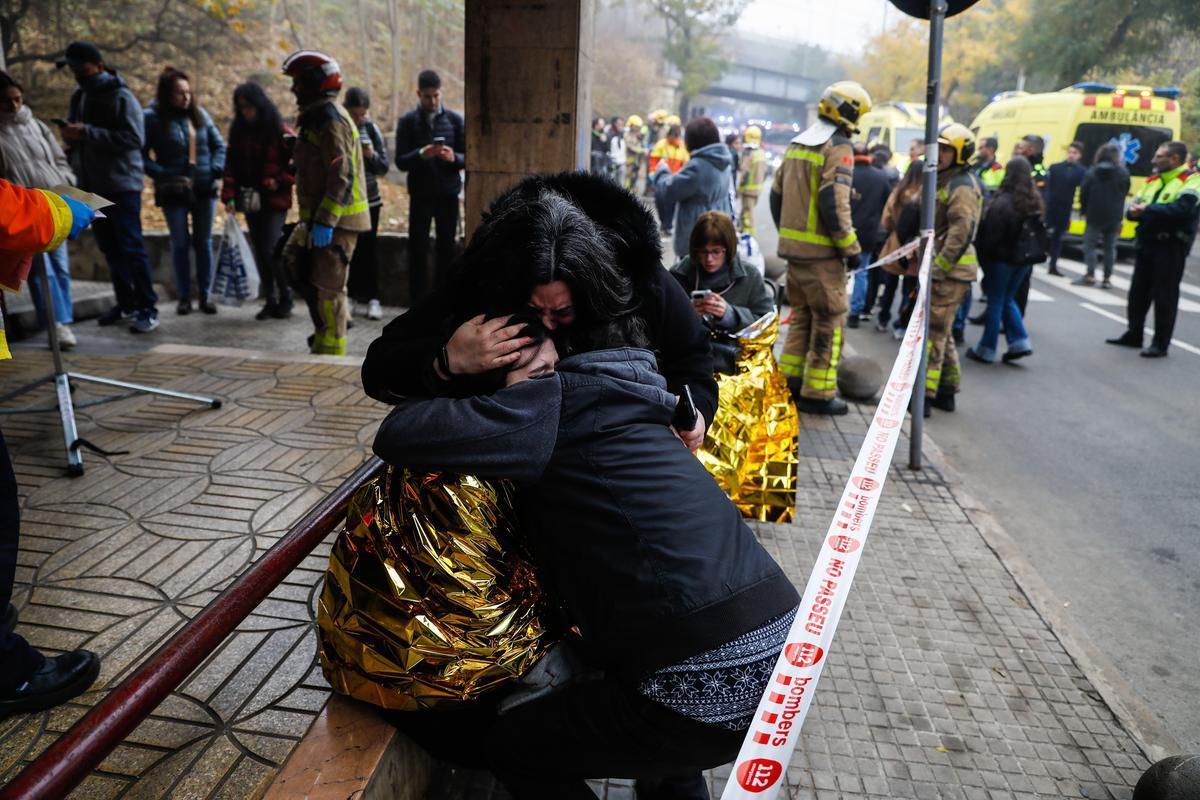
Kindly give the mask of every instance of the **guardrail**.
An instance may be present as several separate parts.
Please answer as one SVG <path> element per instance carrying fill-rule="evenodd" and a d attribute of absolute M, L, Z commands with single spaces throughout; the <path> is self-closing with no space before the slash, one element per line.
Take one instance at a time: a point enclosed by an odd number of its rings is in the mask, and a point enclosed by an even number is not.
<path fill-rule="evenodd" d="M 332 531 L 343 518 L 352 493 L 365 482 L 380 474 L 384 464 L 373 456 L 297 522 L 281 539 L 136 670 L 0 790 L 0 800 L 41 800 L 63 797 L 87 777 L 116 746 L 198 667 L 254 608 Z"/>

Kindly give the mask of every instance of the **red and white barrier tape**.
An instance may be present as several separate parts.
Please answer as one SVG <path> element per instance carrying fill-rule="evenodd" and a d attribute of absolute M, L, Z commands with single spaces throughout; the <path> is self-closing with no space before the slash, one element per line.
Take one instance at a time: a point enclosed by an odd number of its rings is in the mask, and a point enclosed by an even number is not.
<path fill-rule="evenodd" d="M 926 247 L 919 271 L 920 286 L 912 315 L 888 381 L 812 571 L 796 617 L 728 781 L 720 800 L 737 800 L 741 798 L 774 798 L 780 789 L 831 646 L 840 617 L 866 543 L 872 521 L 898 440 L 918 369 L 925 338 L 925 298 L 928 288 L 932 247 Z"/>
<path fill-rule="evenodd" d="M 847 278 L 852 277 L 861 272 L 865 272 L 899 260 L 908 256 L 915 252 L 921 244 L 921 240 L 919 237 L 912 240 L 891 253 L 887 256 L 876 261 L 847 273 Z"/>

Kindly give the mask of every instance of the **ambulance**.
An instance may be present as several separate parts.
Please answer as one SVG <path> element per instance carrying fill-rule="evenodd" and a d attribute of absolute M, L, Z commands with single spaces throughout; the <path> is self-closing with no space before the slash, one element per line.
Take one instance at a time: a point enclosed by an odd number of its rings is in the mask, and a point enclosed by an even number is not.
<path fill-rule="evenodd" d="M 1078 83 L 1060 91 L 1045 93 L 1006 92 L 998 96 L 978 114 L 970 128 L 978 137 L 992 136 L 998 139 L 997 159 L 1002 163 L 1010 156 L 1015 143 L 1027 134 L 1038 134 L 1045 140 L 1044 163 L 1046 167 L 1065 159 L 1068 146 L 1075 140 L 1084 145 L 1083 163 L 1090 166 L 1098 147 L 1112 142 L 1121 149 L 1125 165 L 1131 175 L 1131 196 L 1138 192 L 1151 172 L 1151 160 L 1159 145 L 1180 137 L 1181 119 L 1178 89 L 1127 85 L 1117 86 L 1099 83 Z M 1070 239 L 1081 238 L 1085 225 L 1079 215 L 1077 202 L 1069 232 Z M 1133 240 L 1136 224 L 1126 220 L 1120 237 L 1127 242 Z"/>
<path fill-rule="evenodd" d="M 854 136 L 854 140 L 869 145 L 884 144 L 893 152 L 891 163 L 903 174 L 909 163 L 909 148 L 913 141 L 923 142 L 925 137 L 926 107 L 925 103 L 883 102 L 875 105 L 871 111 L 861 117 L 858 123 L 859 133 Z M 955 121 L 943 109 L 938 125 L 939 129 Z"/>

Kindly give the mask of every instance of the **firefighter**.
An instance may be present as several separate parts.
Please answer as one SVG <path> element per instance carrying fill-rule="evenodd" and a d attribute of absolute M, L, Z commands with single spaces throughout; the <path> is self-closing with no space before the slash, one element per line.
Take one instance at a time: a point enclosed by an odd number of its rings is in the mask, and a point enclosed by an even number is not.
<path fill-rule="evenodd" d="M 624 134 L 626 167 L 625 180 L 625 187 L 636 192 L 642 168 L 646 163 L 648 150 L 645 143 L 646 129 L 642 118 L 636 114 L 632 114 L 627 120 Z"/>
<path fill-rule="evenodd" d="M 294 228 L 285 246 L 284 259 L 290 278 L 306 300 L 315 329 L 308 346 L 313 354 L 345 355 L 348 314 L 346 287 L 348 268 L 359 232 L 368 231 L 370 224 L 363 158 L 356 125 L 336 98 L 343 83 L 338 63 L 325 53 L 307 50 L 294 53 L 285 60 L 282 71 L 292 79 L 292 90 L 299 107 L 299 130 L 294 153 L 300 224 Z"/>
<path fill-rule="evenodd" d="M 1178 308 L 1180 285 L 1200 214 L 1200 174 L 1188 165 L 1186 144 L 1171 140 L 1160 146 L 1153 157 L 1154 175 L 1148 179 L 1128 209 L 1127 217 L 1138 223 L 1136 235 L 1136 259 L 1127 299 L 1127 331 L 1119 337 L 1106 340 L 1109 344 L 1138 348 L 1142 347 L 1145 316 L 1153 302 L 1155 327 L 1151 344 L 1139 353 L 1146 358 L 1167 357 Z"/>
<path fill-rule="evenodd" d="M 741 203 L 740 226 L 743 233 L 755 234 L 754 212 L 761 189 L 766 177 L 767 167 L 765 152 L 761 149 L 762 131 L 757 125 L 749 125 L 743 133 L 743 151 L 740 162 L 737 189 Z"/>
<path fill-rule="evenodd" d="M 934 251 L 931 276 L 928 330 L 925 417 L 931 414 L 931 406 L 950 412 L 955 411 L 955 394 L 959 391 L 961 379 L 958 355 L 952 332 L 954 317 L 977 275 L 977 263 L 973 242 L 982 210 L 983 186 L 968 166 L 975 149 L 975 136 L 965 125 L 954 123 L 943 128 L 939 135 Z"/>
<path fill-rule="evenodd" d="M 871 99 L 861 85 L 842 80 L 823 91 L 818 106 L 818 121 L 791 141 L 774 179 L 770 197 L 771 213 L 779 232 L 778 255 L 787 261 L 787 293 L 793 313 L 780 364 L 801 412 L 824 414 L 845 414 L 849 408 L 836 394 L 838 364 L 847 312 L 846 271 L 859 266 L 861 249 L 851 222 L 853 152 L 849 136 L 857 131 L 856 122 L 871 109 Z"/>

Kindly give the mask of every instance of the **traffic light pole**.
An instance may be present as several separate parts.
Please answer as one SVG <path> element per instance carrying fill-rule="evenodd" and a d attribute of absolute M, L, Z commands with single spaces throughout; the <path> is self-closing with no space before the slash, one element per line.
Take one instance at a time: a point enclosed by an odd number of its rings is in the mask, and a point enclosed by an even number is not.
<path fill-rule="evenodd" d="M 921 210 L 921 228 L 928 247 L 934 247 L 932 233 L 935 223 L 938 153 L 938 127 L 940 120 L 940 83 L 941 79 L 944 24 L 948 6 L 946 0 L 930 0 L 930 21 L 924 167 L 923 176 L 924 181 Z M 928 345 L 928 327 L 931 292 L 925 291 L 924 342 L 920 356 L 920 362 L 912 395 L 911 412 L 909 467 L 915 470 L 922 469 L 922 454 Z"/>

